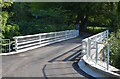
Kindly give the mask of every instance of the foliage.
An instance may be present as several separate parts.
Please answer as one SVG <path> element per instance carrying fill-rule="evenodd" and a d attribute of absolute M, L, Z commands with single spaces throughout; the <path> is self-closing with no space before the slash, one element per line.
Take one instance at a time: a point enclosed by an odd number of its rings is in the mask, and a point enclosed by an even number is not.
<path fill-rule="evenodd" d="M 62 30 L 73 29 L 74 29 L 73 26 L 67 24 L 68 19 L 67 15 L 69 14 L 64 10 L 63 10 L 59 7 L 52 7 L 54 6 L 52 5 L 56 3 L 47 3 L 47 6 L 46 3 L 14 3 L 13 7 L 12 8 L 13 13 L 14 11 L 14 16 L 8 20 L 10 20 L 13 21 L 20 26 L 19 29 L 20 29 L 20 33 L 21 35 L 34 34 L 44 32 L 60 31 Z M 18 9 L 19 7 L 19 11 Z M 24 29 L 26 30 L 23 30 Z"/>
<path fill-rule="evenodd" d="M 114 22 L 114 26 L 111 27 L 117 26 L 116 29 L 118 28 L 117 22 L 119 22 L 120 21 L 116 20 L 117 16 L 117 5 L 119 4 L 115 3 L 114 4 L 114 9 L 112 12 L 113 16 L 111 19 L 111 8 L 110 3 L 73 3 L 74 2 L 68 3 L 44 3 L 40 2 L 38 3 L 34 2 L 30 3 L 22 2 L 24 3 L 16 2 L 12 5 L 13 4 L 9 4 L 7 5 L 7 3 L 1 4 L 4 6 L 6 5 L 6 6 L 7 7 L 3 7 L 6 12 L 1 12 L 5 15 L 3 17 L 5 18 L 3 22 L 4 22 L 3 32 L 5 32 L 5 26 L 7 26 L 6 23 L 9 25 L 12 23 L 13 24 L 18 24 L 19 28 L 19 31 L 17 28 L 16 32 L 14 31 L 12 31 L 18 34 L 14 34 L 16 35 L 22 35 L 38 33 L 43 32 L 47 32 L 64 30 L 69 29 L 74 29 L 74 25 L 78 23 L 80 26 L 80 31 L 85 31 L 82 29 L 87 28 L 87 24 L 88 26 L 109 27 L 111 23 L 112 20 Z M 6 37 L 10 37 L 5 35 L 4 35 Z M 8 5 L 10 6 L 12 7 L 8 7 Z M 11 13 L 11 17 L 10 15 Z M 18 31 L 19 33 L 17 33 Z M 14 29 L 14 26 L 13 27 Z"/>
<path fill-rule="evenodd" d="M 102 32 L 107 29 L 107 27 L 103 27 L 93 26 L 87 26 L 87 31 L 94 34 Z"/>
<path fill-rule="evenodd" d="M 110 63 L 114 66 L 120 69 L 120 37 L 119 39 L 120 33 L 120 28 L 116 34 L 116 38 L 115 35 L 115 33 L 111 33 L 110 36 L 112 38 L 109 39 L 110 47 Z"/>
<path fill-rule="evenodd" d="M 112 6 L 110 2 L 106 3 L 97 3 L 93 2 L 89 3 L 73 3 L 75 2 L 67 3 L 62 2 L 60 3 L 44 3 L 40 2 L 36 3 L 36 2 L 29 3 L 23 2 L 24 3 L 16 2 L 12 3 L 14 4 L 8 4 L 12 7 L 8 7 L 8 5 L 5 4 L 1 4 L 5 6 L 6 5 L 6 7 L 3 7 L 6 12 L 6 13 L 3 12 L 4 15 L 6 19 L 3 20 L 4 24 L 3 33 L 7 22 L 8 25 L 12 24 L 16 24 L 19 26 L 19 30 L 13 31 L 14 32 L 18 34 L 14 34 L 16 35 L 22 35 L 38 33 L 43 32 L 60 31 L 60 30 L 73 29 L 75 24 L 79 24 L 80 26 L 79 30 L 83 32 L 85 28 L 87 31 L 87 26 L 91 26 L 96 27 L 94 26 L 101 27 L 107 27 L 112 29 L 112 31 L 116 31 L 118 28 L 120 24 L 119 20 L 120 16 L 118 15 L 119 11 L 119 4 L 117 3 L 113 3 L 113 6 Z M 4 34 L 5 38 L 10 37 L 5 35 Z M 93 28 L 91 31 L 93 31 L 95 30 Z M 111 7 L 113 7 L 113 11 L 111 8 Z M 98 32 L 99 31 L 95 31 L 96 32 Z M 17 33 L 18 31 L 19 33 Z M 14 29 L 14 26 L 13 27 Z"/>
<path fill-rule="evenodd" d="M 80 26 L 79 30 L 82 31 L 87 28 L 87 25 L 96 26 L 104 27 L 105 26 L 110 27 L 111 21 L 112 23 L 111 14 L 111 8 L 110 3 L 94 3 L 96 2 L 92 3 L 93 2 L 89 3 L 84 3 L 84 2 L 82 3 L 60 3 L 62 4 L 62 8 L 69 11 L 72 15 L 73 19 L 74 17 L 73 22 L 75 24 L 79 24 Z M 116 6 L 117 8 L 117 3 L 114 3 L 114 15 L 117 15 L 117 10 Z M 112 27 L 114 27 L 113 25 Z"/>
<path fill-rule="evenodd" d="M 19 33 L 18 29 L 19 30 L 18 28 L 20 27 L 16 24 L 14 24 L 8 21 L 8 20 L 13 14 L 13 12 L 9 12 L 8 9 L 13 3 L 14 2 L 2 2 L 2 8 L 1 6 L 2 10 L 0 17 L 1 16 L 1 18 L 0 18 L 2 23 L 0 24 L 2 24 L 1 27 L 2 25 L 1 30 L 2 32 L 1 37 L 3 38 L 7 38 L 12 39 L 13 35 L 19 35 L 18 31 Z"/>
<path fill-rule="evenodd" d="M 5 28 L 5 32 L 3 32 L 3 33 L 6 38 L 13 39 L 12 37 L 19 35 L 20 35 L 19 30 L 19 26 L 16 24 L 9 24 L 11 25 L 7 24 Z"/>
<path fill-rule="evenodd" d="M 118 38 L 116 39 L 120 39 L 120 29 L 118 29 L 116 37 Z"/>

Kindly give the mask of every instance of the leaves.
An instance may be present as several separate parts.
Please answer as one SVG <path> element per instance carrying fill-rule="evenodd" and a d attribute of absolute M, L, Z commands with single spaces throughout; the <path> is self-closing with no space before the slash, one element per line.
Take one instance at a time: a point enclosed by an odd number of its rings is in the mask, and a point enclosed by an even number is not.
<path fill-rule="evenodd" d="M 10 7 L 13 3 L 14 2 L 2 2 L 2 8 L 6 8 Z"/>
<path fill-rule="evenodd" d="M 89 3 L 85 2 L 81 3 L 80 2 L 76 3 L 72 2 L 68 3 L 60 2 L 62 3 L 53 2 L 49 3 L 45 2 L 46 3 L 38 2 L 39 3 L 33 2 L 29 3 L 23 2 L 22 3 L 18 2 L 14 2 L 14 4 L 10 3 L 4 3 L 4 6 L 6 6 L 4 16 L 4 27 L 11 24 L 11 23 L 20 25 L 19 26 L 19 31 L 21 35 L 31 34 L 43 32 L 47 32 L 61 30 L 72 29 L 74 28 L 74 24 L 76 24 L 78 20 L 78 25 L 79 23 L 81 28 L 83 26 L 85 27 L 79 29 L 84 29 L 88 26 L 93 26 L 106 27 L 110 27 L 111 22 L 113 21 L 114 23 L 111 29 L 116 29 L 118 28 L 120 24 L 117 23 L 119 23 L 117 11 L 118 11 L 118 3 L 113 3 L 114 5 L 113 15 L 112 17 L 114 18 L 111 18 L 111 7 L 109 2 L 107 3 L 101 3 L 93 2 Z M 7 7 L 8 5 L 13 7 Z M 84 30 L 80 30 L 82 31 Z M 120 19 L 120 16 L 119 17 Z M 24 30 L 25 29 L 27 30 Z"/>
<path fill-rule="evenodd" d="M 11 25 L 8 24 L 5 28 L 5 32 L 3 33 L 6 38 L 13 39 L 12 37 L 16 35 L 20 35 L 19 30 L 19 26 L 16 24 L 9 24 Z"/>
<path fill-rule="evenodd" d="M 120 69 L 120 37 L 119 39 L 120 33 L 120 29 L 119 29 L 116 35 L 116 36 L 115 38 L 115 33 L 112 33 L 111 32 L 109 41 L 110 45 L 110 63 L 114 66 Z"/>
<path fill-rule="evenodd" d="M 1 36 L 3 38 L 7 38 L 12 39 L 13 35 L 18 35 L 19 33 L 18 32 L 19 26 L 15 24 L 11 23 L 9 25 L 8 20 L 11 16 L 13 16 L 14 13 L 12 12 L 8 12 L 8 8 L 14 3 L 12 2 L 2 2 L 2 8 L 5 9 L 1 12 L 0 13 L 1 14 L 0 17 L 2 24 L 1 22 L 2 26 L 1 24 L 2 28 L 1 26 L 1 33 L 2 31 Z"/>
<path fill-rule="evenodd" d="M 60 7 L 54 7 L 56 6 L 55 4 L 57 3 L 14 3 L 13 5 L 12 12 L 14 12 L 14 16 L 12 16 L 9 20 L 10 22 L 8 23 L 13 22 L 19 25 L 20 27 L 20 34 L 22 35 L 33 34 L 43 32 L 59 31 L 61 30 L 72 29 L 73 29 L 74 26 L 70 27 L 69 27 L 67 23 L 69 18 L 68 15 L 70 14 L 66 12 L 69 12 L 65 10 L 64 10 Z M 25 29 L 27 30 L 22 30 Z"/>

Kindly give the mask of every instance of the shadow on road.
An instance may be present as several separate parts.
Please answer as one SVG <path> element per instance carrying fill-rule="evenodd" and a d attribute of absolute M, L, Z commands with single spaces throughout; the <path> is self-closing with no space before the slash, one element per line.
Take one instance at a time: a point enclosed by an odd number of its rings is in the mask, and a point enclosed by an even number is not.
<path fill-rule="evenodd" d="M 66 74 L 70 74 L 68 75 L 73 74 L 71 75 L 75 74 L 79 74 L 83 76 L 84 77 L 70 77 L 71 79 L 75 78 L 75 79 L 79 78 L 77 79 L 81 78 L 84 79 L 88 78 L 86 79 L 96 79 L 91 76 L 87 74 L 83 71 L 81 70 L 77 64 L 79 60 L 80 60 L 83 55 L 82 53 L 81 55 L 81 45 L 80 45 L 76 47 L 60 55 L 59 55 L 56 57 L 48 61 L 50 63 L 59 62 L 57 63 L 62 62 L 66 62 L 65 64 L 69 64 L 67 62 L 71 61 L 72 61 L 72 65 L 69 67 L 64 66 L 66 67 L 55 68 L 58 70 L 58 69 L 62 70 L 63 69 L 68 69 L 73 70 L 76 72 L 72 73 L 72 71 L 68 73 L 63 74 L 65 73 L 61 74 L 61 73 L 58 75 L 65 75 L 66 77 Z M 44 65 L 43 70 L 43 74 L 46 79 L 50 79 L 48 78 L 52 79 L 53 78 L 47 77 L 47 76 L 46 72 L 47 74 L 46 69 L 46 65 Z M 50 69 L 52 70 L 56 69 L 54 68 L 55 69 Z M 63 76 L 62 79 L 64 78 Z M 55 73 L 54 75 L 56 75 Z"/>
<path fill-rule="evenodd" d="M 49 62 L 62 61 L 74 61 L 76 57 L 77 58 L 80 54 L 81 56 L 81 45 L 80 45 L 76 47 L 58 56 L 48 61 Z"/>

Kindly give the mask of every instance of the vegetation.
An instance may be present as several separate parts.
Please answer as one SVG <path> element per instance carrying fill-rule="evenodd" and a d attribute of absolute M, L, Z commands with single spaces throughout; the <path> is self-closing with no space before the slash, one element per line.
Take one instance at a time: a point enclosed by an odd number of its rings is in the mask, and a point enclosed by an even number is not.
<path fill-rule="evenodd" d="M 87 26 L 87 31 L 91 33 L 99 33 L 107 29 L 107 27 L 103 27 L 93 26 Z"/>
<path fill-rule="evenodd" d="M 2 16 L 3 20 L 2 29 L 3 38 L 8 38 L 12 39 L 13 36 L 32 34 L 43 32 L 47 32 L 64 30 L 69 29 L 74 29 L 74 25 L 79 25 L 79 28 L 80 32 L 83 32 L 88 30 L 87 26 L 91 26 L 96 27 L 94 26 L 102 27 L 106 27 L 112 31 L 114 31 L 118 28 L 118 24 L 116 23 L 119 23 L 118 18 L 118 3 L 109 2 L 107 3 L 79 3 L 70 2 L 72 3 L 43 3 L 39 2 L 39 3 L 34 2 L 30 3 L 22 2 L 23 3 L 17 2 L 13 2 L 15 3 L 9 2 L 5 2 L 3 3 L 2 4 Z M 98 32 L 100 31 L 96 31 L 94 32 Z M 113 28 L 114 26 L 114 30 Z M 110 29 L 111 28 L 113 29 Z"/>
<path fill-rule="evenodd" d="M 115 36 L 115 33 L 111 33 L 110 36 L 112 38 L 109 39 L 110 47 L 110 64 L 111 64 L 116 67 L 120 69 L 120 29 L 119 29 L 116 34 Z"/>

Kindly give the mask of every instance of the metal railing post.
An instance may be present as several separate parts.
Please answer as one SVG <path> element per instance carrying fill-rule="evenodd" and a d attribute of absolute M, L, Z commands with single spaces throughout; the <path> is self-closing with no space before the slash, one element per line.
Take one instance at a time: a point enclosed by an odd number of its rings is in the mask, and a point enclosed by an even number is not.
<path fill-rule="evenodd" d="M 74 31 L 72 29 L 72 37 L 74 37 Z"/>
<path fill-rule="evenodd" d="M 110 46 L 111 45 L 107 44 L 108 49 L 108 53 L 107 62 L 107 70 L 109 70 L 109 52 Z"/>
<path fill-rule="evenodd" d="M 75 34 L 75 38 L 77 35 L 77 34 L 76 30 L 74 30 Z"/>
<path fill-rule="evenodd" d="M 67 38 L 67 30 L 66 32 L 66 40 Z"/>
<path fill-rule="evenodd" d="M 10 38 L 9 41 L 9 53 L 11 49 L 10 48 Z"/>
<path fill-rule="evenodd" d="M 101 34 L 100 38 L 101 36 L 100 41 L 101 43 L 102 41 L 102 34 Z"/>
<path fill-rule="evenodd" d="M 107 41 L 108 43 L 108 38 L 109 32 L 107 29 Z"/>
<path fill-rule="evenodd" d="M 41 46 L 41 35 L 39 35 L 39 42 Z"/>
<path fill-rule="evenodd" d="M 17 41 L 18 43 L 18 38 L 15 37 L 14 40 L 15 38 L 15 50 L 17 53 L 18 49 L 17 50 L 18 46 Z"/>
<path fill-rule="evenodd" d="M 98 61 L 98 42 L 96 42 L 96 65 Z"/>
<path fill-rule="evenodd" d="M 68 31 L 68 37 L 67 37 L 69 40 L 70 33 L 69 29 Z"/>
<path fill-rule="evenodd" d="M 77 30 L 77 36 L 79 36 L 79 30 Z"/>
<path fill-rule="evenodd" d="M 56 31 L 55 34 L 55 43 L 57 41 L 56 36 Z"/>
<path fill-rule="evenodd" d="M 82 52 L 83 54 L 87 54 L 87 42 L 86 41 L 82 41 Z"/>
<path fill-rule="evenodd" d="M 92 58 L 91 57 L 91 53 L 90 55 L 91 49 L 91 41 L 88 37 L 88 57 Z"/>

